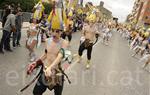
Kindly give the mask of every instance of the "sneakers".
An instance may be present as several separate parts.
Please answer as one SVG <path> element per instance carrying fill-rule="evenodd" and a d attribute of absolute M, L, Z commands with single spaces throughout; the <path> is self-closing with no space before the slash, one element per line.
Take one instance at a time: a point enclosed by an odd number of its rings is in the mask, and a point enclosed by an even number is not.
<path fill-rule="evenodd" d="M 132 57 L 135 57 L 136 54 L 132 54 Z"/>
<path fill-rule="evenodd" d="M 81 56 L 78 56 L 77 64 L 78 63 L 82 62 L 81 61 Z"/>
<path fill-rule="evenodd" d="M 21 45 L 19 44 L 17 44 L 17 47 L 21 47 Z"/>
<path fill-rule="evenodd" d="M 31 57 L 30 62 L 33 62 L 37 59 L 35 57 Z"/>
<path fill-rule="evenodd" d="M 86 68 L 89 69 L 90 67 L 90 60 L 87 60 L 87 63 Z"/>
<path fill-rule="evenodd" d="M 90 65 L 88 63 L 86 66 L 86 69 L 89 69 L 90 67 Z"/>
<path fill-rule="evenodd" d="M 30 62 L 34 62 L 36 60 L 36 56 L 34 52 L 33 52 L 29 54 L 30 58 Z"/>
<path fill-rule="evenodd" d="M 105 44 L 107 47 L 109 45 L 107 41 Z"/>
<path fill-rule="evenodd" d="M 14 46 L 13 49 L 16 49 L 18 47 Z"/>

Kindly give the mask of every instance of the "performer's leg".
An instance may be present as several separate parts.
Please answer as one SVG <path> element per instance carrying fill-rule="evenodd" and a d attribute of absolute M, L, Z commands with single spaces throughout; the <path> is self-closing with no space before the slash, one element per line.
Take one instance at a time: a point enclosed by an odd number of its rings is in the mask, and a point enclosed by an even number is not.
<path fill-rule="evenodd" d="M 87 62 L 87 66 L 85 67 L 89 68 L 90 66 L 91 57 L 92 51 L 93 46 L 91 44 L 87 49 L 87 60 L 88 58 Z"/>
<path fill-rule="evenodd" d="M 54 88 L 54 95 L 62 95 L 63 88 L 64 82 L 64 76 L 62 76 L 62 84 L 60 85 L 56 85 Z"/>
<path fill-rule="evenodd" d="M 66 37 L 66 35 L 64 31 L 61 36 L 64 40 Z"/>
<path fill-rule="evenodd" d="M 33 90 L 33 95 L 41 95 L 45 92 L 47 88 L 46 84 L 45 80 L 46 82 L 45 77 L 43 73 L 39 78 Z M 44 83 L 45 83 L 45 84 L 44 85 Z"/>
<path fill-rule="evenodd" d="M 37 40 L 33 40 L 29 46 L 27 47 L 30 53 L 29 54 L 31 58 L 30 59 L 31 63 L 33 61 L 35 61 L 36 57 L 34 50 L 35 47 L 37 43 Z"/>
<path fill-rule="evenodd" d="M 145 51 L 145 49 L 142 49 L 140 55 L 143 56 Z"/>
<path fill-rule="evenodd" d="M 79 57 L 78 62 L 80 62 L 81 58 L 82 55 L 85 48 L 84 43 L 84 41 L 79 47 L 78 53 Z"/>
<path fill-rule="evenodd" d="M 144 68 L 146 68 L 150 62 L 150 56 L 147 61 L 145 63 L 143 67 Z"/>
<path fill-rule="evenodd" d="M 92 46 L 89 46 L 87 50 L 87 56 L 88 60 L 91 60 Z"/>
<path fill-rule="evenodd" d="M 72 34 L 70 33 L 68 36 L 69 44 L 71 42 L 72 38 Z"/>

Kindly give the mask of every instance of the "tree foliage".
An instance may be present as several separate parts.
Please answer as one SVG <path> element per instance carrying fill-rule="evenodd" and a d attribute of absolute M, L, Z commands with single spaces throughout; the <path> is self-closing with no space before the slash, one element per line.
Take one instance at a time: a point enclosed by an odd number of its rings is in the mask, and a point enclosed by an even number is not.
<path fill-rule="evenodd" d="M 13 3 L 16 7 L 18 3 L 20 4 L 23 11 L 27 12 L 31 12 L 34 6 L 39 0 L 0 0 L 0 9 L 3 9 L 6 4 L 12 4 Z M 51 4 L 45 3 L 44 2 L 45 9 L 45 13 L 49 13 L 51 10 Z"/>

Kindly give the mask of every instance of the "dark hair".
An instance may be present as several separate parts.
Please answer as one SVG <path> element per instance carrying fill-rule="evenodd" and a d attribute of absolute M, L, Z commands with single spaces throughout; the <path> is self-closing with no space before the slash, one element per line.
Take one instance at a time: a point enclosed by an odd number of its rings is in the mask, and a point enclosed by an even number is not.
<path fill-rule="evenodd" d="M 7 16 L 11 13 L 11 9 L 7 8 L 5 11 L 5 15 L 7 15 Z"/>
<path fill-rule="evenodd" d="M 17 10 L 13 10 L 12 13 L 12 14 L 16 15 L 14 14 L 17 14 Z"/>

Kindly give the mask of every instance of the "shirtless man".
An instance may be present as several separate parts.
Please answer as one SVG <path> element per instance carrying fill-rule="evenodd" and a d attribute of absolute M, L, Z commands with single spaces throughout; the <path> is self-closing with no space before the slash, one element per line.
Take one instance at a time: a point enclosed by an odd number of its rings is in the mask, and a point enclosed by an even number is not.
<path fill-rule="evenodd" d="M 86 68 L 88 69 L 90 66 L 91 56 L 93 45 L 94 39 L 96 34 L 100 34 L 96 31 L 95 30 L 94 23 L 92 22 L 88 23 L 90 22 L 88 22 L 84 24 L 83 28 L 82 37 L 81 36 L 82 40 L 83 41 L 79 41 L 81 42 L 80 45 L 78 52 L 79 58 L 78 62 L 80 62 L 82 54 L 85 49 L 87 49 L 87 60 L 88 58 Z"/>
<path fill-rule="evenodd" d="M 31 74 L 36 67 L 40 65 L 43 65 L 45 69 L 43 71 L 41 75 L 38 80 L 37 84 L 35 86 L 33 91 L 33 95 L 42 95 L 46 90 L 48 87 L 50 90 L 54 89 L 54 93 L 56 93 L 53 95 L 62 95 L 63 85 L 64 80 L 63 77 L 64 77 L 62 74 L 62 80 L 61 84 L 57 84 L 51 89 L 50 89 L 48 84 L 47 86 L 47 80 L 55 73 L 52 71 L 56 70 L 60 70 L 60 65 L 62 58 L 63 60 L 64 55 L 62 51 L 63 51 L 67 50 L 68 46 L 68 41 L 67 41 L 63 39 L 61 39 L 61 31 L 58 29 L 56 29 L 52 31 L 52 37 L 47 39 L 46 42 L 45 52 L 43 54 L 38 60 L 30 65 L 29 64 L 28 72 L 26 73 Z M 47 64 L 43 63 L 45 59 L 46 63 Z"/>

